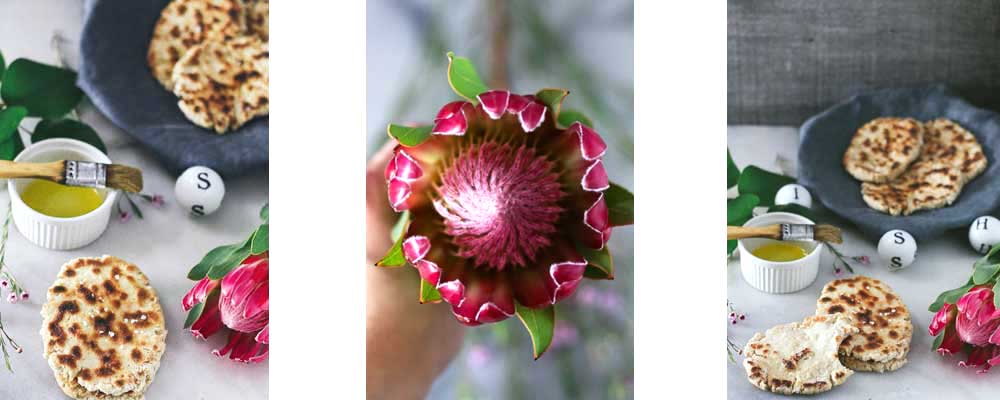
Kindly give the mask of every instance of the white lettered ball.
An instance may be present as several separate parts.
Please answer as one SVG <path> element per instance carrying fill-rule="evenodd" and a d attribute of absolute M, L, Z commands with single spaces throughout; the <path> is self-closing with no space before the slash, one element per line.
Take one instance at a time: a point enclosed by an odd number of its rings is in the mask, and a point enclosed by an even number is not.
<path fill-rule="evenodd" d="M 800 205 L 807 208 L 810 208 L 812 204 L 812 199 L 808 190 L 802 185 L 792 183 L 781 187 L 776 194 L 774 201 L 775 205 L 783 205 L 792 203 Z"/>
<path fill-rule="evenodd" d="M 912 235 L 903 230 L 895 229 L 887 232 L 880 238 L 878 245 L 877 250 L 881 260 L 887 264 L 890 270 L 895 270 L 904 268 L 912 264 L 915 259 L 917 248 L 916 242 Z"/>
<path fill-rule="evenodd" d="M 210 214 L 218 209 L 223 199 L 225 192 L 225 185 L 220 175 L 210 168 L 202 166 L 193 166 L 184 171 L 178 178 L 175 185 L 175 195 L 179 204 L 196 216 L 202 216 Z"/>
<path fill-rule="evenodd" d="M 979 253 L 985 254 L 991 250 L 994 245 L 1000 244 L 1000 219 L 990 216 L 982 216 L 975 219 L 970 226 L 968 234 L 970 245 Z"/>

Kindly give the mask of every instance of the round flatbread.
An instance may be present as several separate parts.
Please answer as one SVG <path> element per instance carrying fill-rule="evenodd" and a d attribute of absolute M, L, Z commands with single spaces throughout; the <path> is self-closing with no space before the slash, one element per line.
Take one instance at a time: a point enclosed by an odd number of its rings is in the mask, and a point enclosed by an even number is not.
<path fill-rule="evenodd" d="M 841 364 L 838 355 L 838 349 L 841 342 L 850 335 L 858 332 L 858 328 L 852 326 L 850 320 L 842 316 L 808 316 L 804 321 L 775 326 L 762 333 L 756 333 L 744 348 L 744 364 L 750 383 L 763 390 L 783 394 L 813 394 L 827 391 L 844 382 L 854 372 Z"/>
<path fill-rule="evenodd" d="M 174 0 L 165 7 L 154 28 L 147 55 L 147 61 L 156 79 L 168 90 L 173 90 L 172 70 L 177 63 L 190 48 L 212 38 L 224 39 L 237 37 L 245 32 L 245 19 L 241 0 Z"/>
<path fill-rule="evenodd" d="M 248 5 L 246 16 L 247 19 L 246 24 L 249 32 L 258 36 L 264 41 L 269 41 L 269 0 L 258 0 Z"/>
<path fill-rule="evenodd" d="M 817 303 L 816 315 L 837 316 L 847 317 L 858 332 L 849 336 L 841 345 L 839 351 L 846 364 L 855 365 L 859 370 L 884 372 L 897 369 L 906 363 L 906 357 L 909 351 L 913 328 L 908 310 L 895 292 L 887 285 L 879 280 L 863 276 L 856 276 L 851 278 L 833 280 L 825 286 Z"/>
<path fill-rule="evenodd" d="M 887 182 L 900 176 L 920 155 L 924 140 L 924 128 L 921 122 L 908 118 L 877 118 L 860 127 L 853 137 L 843 157 L 843 164 L 847 172 L 859 180 L 866 182 Z"/>
<path fill-rule="evenodd" d="M 177 64 L 173 72 L 174 92 L 179 98 L 178 105 L 187 118 L 198 125 L 215 131 L 220 134 L 236 129 L 257 116 L 267 115 L 269 111 L 268 82 L 269 66 L 269 54 L 268 43 L 255 36 L 244 36 L 223 41 L 210 40 L 191 48 Z"/>
<path fill-rule="evenodd" d="M 72 260 L 63 266 L 52 286 L 47 291 L 46 302 L 41 309 L 42 321 L 41 333 L 45 358 L 53 371 L 58 384 L 67 395 L 75 399 L 115 400 L 124 399 L 143 399 L 144 393 L 154 378 L 165 348 L 166 331 L 163 313 L 155 291 L 144 274 L 134 265 L 112 256 L 103 256 L 99 258 L 80 258 Z"/>
<path fill-rule="evenodd" d="M 893 215 L 908 215 L 919 210 L 940 208 L 952 204 L 959 196 L 965 184 L 977 176 L 985 170 L 988 162 L 982 148 L 973 134 L 952 121 L 947 119 L 936 119 L 925 124 L 923 149 L 920 158 L 895 180 L 884 183 L 862 183 L 862 198 L 873 209 Z"/>

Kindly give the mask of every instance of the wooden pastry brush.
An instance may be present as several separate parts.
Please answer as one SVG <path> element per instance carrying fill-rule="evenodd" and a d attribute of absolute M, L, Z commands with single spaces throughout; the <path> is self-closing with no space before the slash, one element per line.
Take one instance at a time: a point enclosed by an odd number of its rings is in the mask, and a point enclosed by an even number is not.
<path fill-rule="evenodd" d="M 43 179 L 70 186 L 117 189 L 132 193 L 138 193 L 142 190 L 143 182 L 141 170 L 129 166 L 83 161 L 64 160 L 42 163 L 17 162 L 0 160 L 0 178 L 30 178 Z"/>
<path fill-rule="evenodd" d="M 755 227 L 727 226 L 727 239 L 731 240 L 747 238 L 767 238 L 779 240 L 813 240 L 837 244 L 842 243 L 841 229 L 831 225 L 787 224 L 776 224 L 767 226 Z"/>

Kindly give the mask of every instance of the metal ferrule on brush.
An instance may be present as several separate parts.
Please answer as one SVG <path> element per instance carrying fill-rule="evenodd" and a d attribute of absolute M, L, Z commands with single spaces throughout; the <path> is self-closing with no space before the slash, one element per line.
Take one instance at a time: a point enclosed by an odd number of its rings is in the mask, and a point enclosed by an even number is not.
<path fill-rule="evenodd" d="M 782 240 L 814 240 L 814 229 L 813 225 L 799 224 L 781 224 Z"/>
<path fill-rule="evenodd" d="M 65 163 L 65 185 L 75 186 L 101 188 L 106 188 L 106 182 L 107 174 L 106 165 L 102 163 L 81 161 L 66 160 Z"/>

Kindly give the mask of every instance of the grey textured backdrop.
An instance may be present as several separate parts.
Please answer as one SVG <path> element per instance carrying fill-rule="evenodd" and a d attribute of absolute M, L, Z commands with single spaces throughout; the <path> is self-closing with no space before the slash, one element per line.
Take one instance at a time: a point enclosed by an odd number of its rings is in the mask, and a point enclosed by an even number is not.
<path fill-rule="evenodd" d="M 937 82 L 948 84 L 973 104 L 1000 111 L 1000 1 L 944 0 L 848 0 L 826 1 L 794 0 L 728 0 L 727 23 L 728 124 L 800 125 L 808 117 L 862 90 L 881 87 L 905 86 Z"/>

